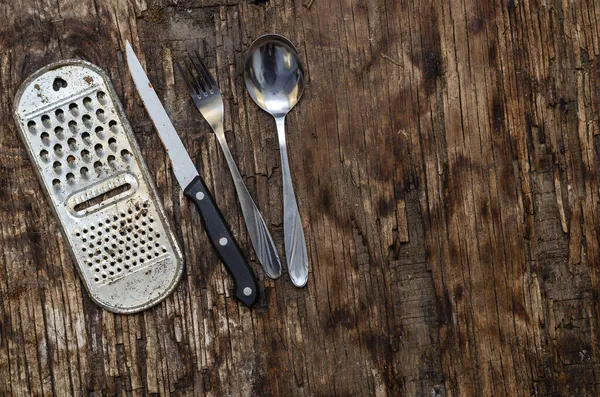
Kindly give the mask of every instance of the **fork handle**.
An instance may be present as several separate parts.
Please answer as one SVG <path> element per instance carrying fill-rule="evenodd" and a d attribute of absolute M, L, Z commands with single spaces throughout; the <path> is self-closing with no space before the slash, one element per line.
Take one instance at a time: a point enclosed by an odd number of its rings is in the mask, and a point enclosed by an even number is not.
<path fill-rule="evenodd" d="M 192 181 L 184 190 L 184 194 L 195 203 L 201 215 L 201 218 L 210 241 L 216 251 L 234 280 L 236 297 L 247 306 L 252 306 L 256 301 L 258 294 L 258 290 L 253 271 L 248 264 L 215 201 L 202 178 L 197 175 Z"/>
<path fill-rule="evenodd" d="M 282 268 L 279 256 L 274 242 L 262 216 L 251 196 L 242 178 L 233 158 L 223 134 L 216 133 L 219 142 L 228 164 L 232 176 L 248 232 L 257 257 L 267 275 L 272 279 L 276 279 L 281 276 Z"/>

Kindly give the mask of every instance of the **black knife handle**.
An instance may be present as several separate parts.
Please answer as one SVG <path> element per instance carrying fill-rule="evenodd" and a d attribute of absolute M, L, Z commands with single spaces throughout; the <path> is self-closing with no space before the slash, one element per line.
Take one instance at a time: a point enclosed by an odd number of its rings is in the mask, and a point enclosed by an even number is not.
<path fill-rule="evenodd" d="M 205 230 L 214 248 L 223 262 L 234 281 L 237 298 L 250 308 L 255 302 L 258 295 L 258 290 L 254 275 L 226 222 L 202 178 L 198 175 L 184 190 L 184 194 L 189 198 L 194 201 L 200 213 Z"/>

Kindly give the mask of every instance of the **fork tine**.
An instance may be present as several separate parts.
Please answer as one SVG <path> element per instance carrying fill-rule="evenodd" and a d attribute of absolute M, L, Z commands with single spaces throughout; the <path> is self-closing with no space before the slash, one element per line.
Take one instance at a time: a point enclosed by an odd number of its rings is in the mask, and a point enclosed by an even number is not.
<path fill-rule="evenodd" d="M 209 83 L 205 76 L 206 75 L 202 72 L 202 68 L 194 58 L 192 54 L 188 52 L 188 55 L 190 62 L 194 68 L 194 69 L 196 73 L 195 74 L 197 77 L 202 83 L 205 88 L 206 86 L 206 91 L 210 90 L 212 88 Z"/>
<path fill-rule="evenodd" d="M 198 91 L 195 86 L 194 86 L 190 80 L 188 75 L 184 70 L 182 66 L 179 61 L 176 61 L 177 68 L 179 69 L 180 73 L 185 81 L 191 94 L 194 95 L 198 95 Z"/>
<path fill-rule="evenodd" d="M 189 74 L 193 80 L 197 88 L 198 94 L 204 94 L 207 90 L 207 86 L 204 80 L 201 76 L 194 72 L 195 69 L 193 60 L 191 58 L 188 60 L 184 60 L 185 65 L 188 70 Z M 190 66 L 190 62 L 191 64 L 193 66 Z"/>
<path fill-rule="evenodd" d="M 195 50 L 195 55 L 199 62 L 200 68 L 204 72 L 204 76 L 210 87 L 211 88 L 217 87 L 216 81 L 214 79 L 208 68 L 206 66 L 202 60 L 197 50 Z"/>

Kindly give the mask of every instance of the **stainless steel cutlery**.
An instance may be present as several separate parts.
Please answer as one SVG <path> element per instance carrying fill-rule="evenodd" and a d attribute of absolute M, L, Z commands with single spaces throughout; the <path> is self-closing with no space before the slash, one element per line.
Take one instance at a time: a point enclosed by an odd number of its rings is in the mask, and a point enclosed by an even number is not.
<path fill-rule="evenodd" d="M 173 291 L 183 271 L 183 255 L 170 229 L 129 123 L 107 76 L 96 66 L 82 60 L 70 60 L 51 64 L 37 71 L 23 83 L 16 96 L 14 115 L 23 140 L 62 227 L 62 231 L 85 286 L 94 301 L 108 310 L 118 313 L 134 313 L 156 304 Z M 244 69 L 246 86 L 252 99 L 276 120 L 282 162 L 285 248 L 289 273 L 294 286 L 303 287 L 308 280 L 308 258 L 303 229 L 293 188 L 286 148 L 285 117 L 301 97 L 304 86 L 304 71 L 295 47 L 281 35 L 264 35 L 252 44 L 247 55 Z M 217 205 L 186 149 L 128 40 L 126 44 L 127 65 L 139 94 L 171 161 L 174 175 L 186 197 L 194 202 L 210 242 L 233 279 L 236 298 L 250 307 L 257 301 L 258 289 L 254 274 Z M 223 99 L 217 82 L 198 54 L 194 52 L 177 64 L 195 105 L 211 127 L 221 147 L 232 176 L 250 239 L 260 263 L 268 276 L 274 280 L 282 275 L 281 262 L 273 239 L 237 168 L 225 137 Z"/>
<path fill-rule="evenodd" d="M 224 117 L 223 101 L 220 90 L 215 80 L 197 52 L 189 55 L 187 59 L 177 65 L 188 87 L 191 96 L 198 110 L 210 125 L 215 134 L 224 154 L 233 179 L 249 235 L 258 259 L 268 276 L 275 279 L 281 276 L 281 263 L 274 243 L 263 218 L 246 187 L 227 144 L 223 125 Z"/>
<path fill-rule="evenodd" d="M 284 210 L 284 235 L 286 256 L 290 277 L 295 286 L 301 287 L 306 284 L 308 277 L 308 260 L 306 244 L 303 229 L 292 182 L 286 146 L 285 123 L 285 118 L 287 114 L 296 104 L 302 95 L 304 86 L 304 71 L 299 59 L 297 51 L 290 41 L 280 35 L 269 34 L 260 37 L 253 42 L 247 54 L 245 65 L 245 83 L 250 95 L 256 104 L 275 118 L 279 141 L 282 167 Z"/>
<path fill-rule="evenodd" d="M 236 297 L 250 307 L 255 302 L 258 292 L 254 275 L 225 221 L 207 187 L 189 156 L 184 146 L 134 52 L 128 41 L 126 47 L 129 70 L 139 94 L 157 130 L 165 148 L 171 160 L 174 173 L 176 178 L 183 190 L 185 195 L 195 203 L 201 215 L 209 239 L 235 281 Z"/>

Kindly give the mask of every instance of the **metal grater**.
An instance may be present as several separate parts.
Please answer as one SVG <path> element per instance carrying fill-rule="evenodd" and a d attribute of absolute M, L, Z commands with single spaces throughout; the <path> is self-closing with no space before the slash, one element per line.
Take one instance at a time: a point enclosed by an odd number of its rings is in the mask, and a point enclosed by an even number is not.
<path fill-rule="evenodd" d="M 175 288 L 183 269 L 182 253 L 169 227 L 154 187 L 122 107 L 108 78 L 101 69 L 85 61 L 70 60 L 51 64 L 37 71 L 22 84 L 15 98 L 14 113 L 22 137 L 59 221 L 82 279 L 92 299 L 107 310 L 119 313 L 131 313 L 143 310 L 161 301 Z"/>

